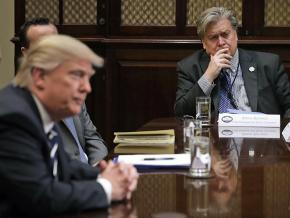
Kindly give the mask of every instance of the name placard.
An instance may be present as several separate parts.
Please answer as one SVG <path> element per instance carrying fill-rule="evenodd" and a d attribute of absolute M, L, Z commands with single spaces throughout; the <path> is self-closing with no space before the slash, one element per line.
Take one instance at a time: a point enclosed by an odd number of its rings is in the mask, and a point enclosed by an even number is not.
<path fill-rule="evenodd" d="M 218 126 L 244 126 L 263 127 L 280 127 L 280 115 L 257 114 L 238 114 L 223 113 L 219 114 L 218 122 Z"/>
<path fill-rule="evenodd" d="M 286 142 L 290 142 L 290 123 L 288 123 L 282 132 L 282 134 Z"/>
<path fill-rule="evenodd" d="M 276 127 L 248 127 L 250 126 L 244 127 L 246 126 L 241 127 L 233 126 L 219 126 L 218 129 L 219 134 L 219 138 L 280 138 L 280 128 Z"/>

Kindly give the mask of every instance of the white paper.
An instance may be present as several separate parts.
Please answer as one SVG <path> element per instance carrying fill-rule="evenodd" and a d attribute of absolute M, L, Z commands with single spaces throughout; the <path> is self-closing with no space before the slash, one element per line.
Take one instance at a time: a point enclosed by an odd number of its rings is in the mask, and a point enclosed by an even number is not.
<path fill-rule="evenodd" d="M 282 132 L 282 134 L 286 142 L 290 142 L 290 123 L 288 123 Z"/>
<path fill-rule="evenodd" d="M 149 154 L 141 155 L 119 155 L 117 159 L 117 162 L 122 162 L 139 166 L 153 166 L 151 167 L 158 166 L 175 166 L 186 167 L 190 165 L 190 154 L 188 153 L 184 153 L 180 154 L 161 154 L 153 155 Z M 148 159 L 152 159 L 153 160 L 148 160 Z"/>
<path fill-rule="evenodd" d="M 262 127 L 280 127 L 280 115 L 257 114 L 236 114 L 224 113 L 220 113 L 219 116 L 218 122 L 218 126 L 243 126 Z"/>
<path fill-rule="evenodd" d="M 222 126 L 218 126 L 219 138 L 280 138 L 280 128 L 276 127 L 242 127 L 228 126 L 230 127 Z"/>

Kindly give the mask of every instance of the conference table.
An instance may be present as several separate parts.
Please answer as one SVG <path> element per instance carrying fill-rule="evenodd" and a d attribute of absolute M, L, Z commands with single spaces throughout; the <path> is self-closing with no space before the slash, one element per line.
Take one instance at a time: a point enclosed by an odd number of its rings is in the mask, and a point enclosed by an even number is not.
<path fill-rule="evenodd" d="M 84 212 L 78 215 L 70 215 L 66 217 L 122 217 L 155 218 L 212 217 L 216 218 L 251 217 L 290 217 L 290 144 L 285 141 L 281 133 L 289 120 L 283 120 L 280 128 L 263 128 L 241 129 L 239 137 L 234 139 L 227 130 L 224 136 L 217 125 L 210 127 L 212 167 L 211 175 L 207 178 L 189 178 L 187 169 L 179 170 L 174 169 L 141 171 L 137 190 L 133 195 L 132 201 L 127 202 L 115 203 L 107 210 Z M 183 153 L 183 128 L 181 119 L 172 117 L 155 119 L 143 125 L 139 130 L 149 130 L 174 129 L 176 138 L 175 145 L 175 153 Z"/>

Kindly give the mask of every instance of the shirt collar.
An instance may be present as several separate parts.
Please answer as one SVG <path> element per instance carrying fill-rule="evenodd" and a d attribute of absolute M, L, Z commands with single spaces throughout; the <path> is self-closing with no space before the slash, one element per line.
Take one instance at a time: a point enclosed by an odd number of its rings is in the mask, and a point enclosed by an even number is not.
<path fill-rule="evenodd" d="M 46 134 L 53 128 L 54 123 L 51 118 L 44 106 L 36 96 L 32 94 L 32 96 L 35 102 L 37 107 L 40 114 L 40 115 L 43 125 L 44 130 Z"/>

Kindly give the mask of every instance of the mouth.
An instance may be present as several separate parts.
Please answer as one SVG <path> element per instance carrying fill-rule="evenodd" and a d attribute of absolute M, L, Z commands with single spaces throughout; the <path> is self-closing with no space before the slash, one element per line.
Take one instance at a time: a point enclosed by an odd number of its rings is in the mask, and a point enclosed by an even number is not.
<path fill-rule="evenodd" d="M 85 98 L 74 98 L 74 102 L 78 105 L 83 105 L 83 104 L 85 100 Z"/>

